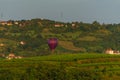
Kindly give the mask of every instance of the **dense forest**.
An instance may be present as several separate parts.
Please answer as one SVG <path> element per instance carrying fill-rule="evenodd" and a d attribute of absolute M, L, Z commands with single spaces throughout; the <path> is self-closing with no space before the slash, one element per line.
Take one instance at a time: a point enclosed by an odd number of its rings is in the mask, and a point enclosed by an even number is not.
<path fill-rule="evenodd" d="M 13 53 L 17 55 L 24 56 L 35 56 L 47 54 L 50 54 L 50 51 L 47 42 L 48 39 L 52 37 L 58 38 L 59 42 L 57 48 L 55 49 L 55 53 L 59 54 L 62 53 L 81 53 L 79 52 L 86 53 L 93 53 L 91 52 L 103 53 L 106 49 L 110 48 L 116 50 L 120 50 L 120 46 L 119 48 L 120 42 L 120 24 L 100 24 L 99 22 L 95 21 L 93 23 L 75 22 L 62 22 L 45 19 L 32 19 L 30 20 L 22 20 L 16 21 L 12 20 L 6 21 L 1 21 L 0 24 L 0 54 L 3 54 L 8 55 L 9 53 Z"/>

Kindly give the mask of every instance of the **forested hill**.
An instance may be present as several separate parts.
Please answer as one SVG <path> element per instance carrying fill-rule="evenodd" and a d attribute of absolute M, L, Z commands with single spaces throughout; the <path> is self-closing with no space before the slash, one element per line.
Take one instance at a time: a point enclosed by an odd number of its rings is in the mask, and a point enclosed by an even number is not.
<path fill-rule="evenodd" d="M 100 24 L 99 22 L 95 21 L 93 23 L 75 22 L 67 23 L 61 22 L 45 19 L 31 19 L 33 20 L 28 20 L 12 21 L 14 20 L 6 21 L 1 21 L 0 24 L 0 54 L 6 54 L 13 53 L 17 55 L 26 56 L 34 56 L 46 54 L 49 54 L 50 52 L 49 48 L 47 44 L 47 39 L 53 37 L 58 38 L 59 42 L 59 43 L 56 49 L 55 48 L 55 53 L 65 53 L 90 52 L 90 53 L 92 52 L 103 53 L 106 49 L 111 48 L 115 50 L 120 50 L 120 24 Z"/>

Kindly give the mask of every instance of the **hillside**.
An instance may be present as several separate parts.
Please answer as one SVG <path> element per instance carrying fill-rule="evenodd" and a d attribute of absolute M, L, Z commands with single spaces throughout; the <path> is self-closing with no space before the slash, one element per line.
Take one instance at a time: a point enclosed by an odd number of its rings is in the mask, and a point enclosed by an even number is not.
<path fill-rule="evenodd" d="M 80 54 L 70 54 L 48 55 L 44 56 L 32 57 L 20 59 L 14 59 L 10 60 L 2 59 L 0 61 L 0 79 L 5 80 L 41 80 L 45 79 L 43 80 L 108 80 L 112 79 L 110 80 L 116 79 L 114 80 L 119 80 L 120 78 L 119 73 L 120 75 L 120 55 L 112 55 L 102 54 L 90 53 L 92 54 L 86 53 L 82 54 L 82 53 Z"/>
<path fill-rule="evenodd" d="M 95 21 L 92 23 L 75 22 L 67 23 L 61 22 L 45 19 L 33 19 L 29 20 L 25 20 L 13 21 L 12 20 L 4 22 L 0 22 L 0 54 L 3 54 L 8 55 L 9 53 L 13 53 L 17 55 L 24 56 L 35 56 L 49 54 L 51 53 L 47 44 L 47 40 L 52 37 L 53 37 L 57 38 L 59 43 L 56 49 L 55 48 L 55 53 L 59 54 L 60 53 L 80 53 L 78 52 L 87 53 L 95 52 L 99 53 L 103 53 L 105 50 L 110 48 L 114 50 L 120 50 L 119 43 L 120 45 L 120 35 L 119 37 L 120 31 L 120 25 L 118 24 L 100 24 L 99 22 Z"/>
<path fill-rule="evenodd" d="M 64 48 L 70 50 L 77 51 L 81 51 L 82 49 L 75 46 L 74 45 L 71 41 L 59 41 L 59 45 Z"/>

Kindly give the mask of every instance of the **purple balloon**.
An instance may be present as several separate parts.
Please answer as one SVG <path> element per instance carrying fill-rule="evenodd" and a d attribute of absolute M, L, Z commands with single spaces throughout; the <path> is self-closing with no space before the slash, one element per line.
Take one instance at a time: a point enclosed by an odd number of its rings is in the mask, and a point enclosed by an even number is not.
<path fill-rule="evenodd" d="M 48 41 L 48 45 L 51 51 L 52 50 L 53 51 L 56 47 L 58 43 L 58 39 L 54 38 L 50 38 Z"/>

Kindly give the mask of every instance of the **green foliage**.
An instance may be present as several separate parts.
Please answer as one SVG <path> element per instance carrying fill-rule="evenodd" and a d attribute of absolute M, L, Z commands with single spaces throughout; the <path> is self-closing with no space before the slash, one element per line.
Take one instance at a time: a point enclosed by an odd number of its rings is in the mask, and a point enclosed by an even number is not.
<path fill-rule="evenodd" d="M 56 48 L 56 53 L 73 52 L 77 52 L 75 53 L 82 52 L 95 52 L 99 53 L 104 52 L 107 48 L 111 48 L 115 50 L 120 50 L 119 44 L 120 34 L 120 24 L 100 24 L 99 22 L 95 21 L 92 23 L 74 22 L 68 23 L 60 22 L 44 19 L 34 19 L 30 20 L 21 20 L 17 21 L 18 22 L 18 24 L 14 24 L 14 23 L 16 21 L 12 21 L 10 22 L 14 25 L 9 26 L 7 25 L 1 25 L 0 28 L 0 44 L 4 44 L 6 45 L 0 48 L 0 53 L 4 53 L 7 54 L 11 52 L 13 52 L 16 54 L 25 53 L 26 56 L 40 55 L 49 54 L 50 52 L 49 48 L 47 45 L 47 39 L 53 37 L 58 38 L 60 44 L 58 44 L 58 48 Z M 25 45 L 21 45 L 20 42 L 23 41 L 25 42 Z M 54 27 L 57 23 L 58 27 Z M 31 50 L 32 54 L 30 52 Z M 28 55 L 26 54 L 29 53 Z M 45 45 L 47 46 L 44 46 Z"/>
<path fill-rule="evenodd" d="M 119 55 L 115 55 L 97 54 L 89 54 L 85 53 L 87 54 L 66 54 L 52 55 L 35 57 L 19 59 L 8 60 L 4 59 L 0 60 L 0 80 L 44 80 L 42 79 L 47 80 L 107 80 L 113 79 L 118 80 L 120 77 L 119 78 L 120 72 L 120 65 L 119 60 L 120 62 L 120 57 Z"/>

